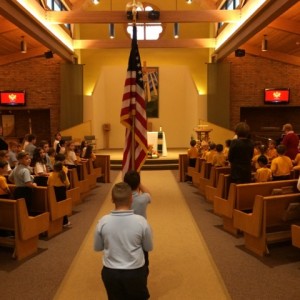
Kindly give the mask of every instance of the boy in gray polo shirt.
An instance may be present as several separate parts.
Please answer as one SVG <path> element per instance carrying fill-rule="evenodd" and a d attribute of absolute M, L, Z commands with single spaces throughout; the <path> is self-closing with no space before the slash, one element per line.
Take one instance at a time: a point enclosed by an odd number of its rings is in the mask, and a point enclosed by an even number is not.
<path fill-rule="evenodd" d="M 143 251 L 151 251 L 153 247 L 152 242 L 152 233 L 149 225 L 144 217 L 135 214 L 131 208 L 132 202 L 132 194 L 130 186 L 126 183 L 122 182 L 116 184 L 112 190 L 112 198 L 115 208 L 110 214 L 105 216 L 100 219 L 96 227 L 94 238 L 94 251 L 104 251 L 103 260 L 102 279 L 104 283 L 107 293 L 109 299 L 134 299 L 145 300 L 150 298 L 147 286 L 147 270 Z"/>

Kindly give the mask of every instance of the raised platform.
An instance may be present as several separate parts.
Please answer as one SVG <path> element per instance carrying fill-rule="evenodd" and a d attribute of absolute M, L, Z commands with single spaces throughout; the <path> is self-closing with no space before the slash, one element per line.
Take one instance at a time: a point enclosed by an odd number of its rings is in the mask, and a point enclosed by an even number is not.
<path fill-rule="evenodd" d="M 186 153 L 187 149 L 179 148 L 175 148 L 177 149 L 168 149 L 168 155 L 165 157 L 161 156 L 158 158 L 147 159 L 145 163 L 142 168 L 142 170 L 174 170 L 178 169 L 178 162 L 179 154 Z M 95 153 L 100 154 L 110 155 L 110 162 L 111 170 L 121 170 L 122 168 L 122 164 L 123 150 L 121 149 L 102 149 L 104 150 L 99 150 Z"/>

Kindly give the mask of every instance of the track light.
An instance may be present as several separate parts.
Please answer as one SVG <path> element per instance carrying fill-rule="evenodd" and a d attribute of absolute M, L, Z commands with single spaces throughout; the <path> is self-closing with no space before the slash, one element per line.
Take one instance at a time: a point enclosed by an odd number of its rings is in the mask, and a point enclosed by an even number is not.
<path fill-rule="evenodd" d="M 266 39 L 267 35 L 264 35 L 264 37 L 262 41 L 262 44 L 261 51 L 266 52 L 264 51 L 268 51 L 268 40 Z"/>
<path fill-rule="evenodd" d="M 92 0 L 92 2 L 94 5 L 98 5 L 100 2 L 100 0 Z"/>
<path fill-rule="evenodd" d="M 110 23 L 109 26 L 109 35 L 110 39 L 114 39 L 115 35 L 115 28 L 113 23 Z"/>
<path fill-rule="evenodd" d="M 179 38 L 179 23 L 174 23 L 174 37 L 175 39 Z"/>
<path fill-rule="evenodd" d="M 187 5 L 188 4 L 192 4 L 192 0 L 186 0 Z"/>
<path fill-rule="evenodd" d="M 27 44 L 25 40 L 24 41 L 24 36 L 21 36 L 22 40 L 21 39 L 20 47 L 21 53 L 27 53 Z"/>

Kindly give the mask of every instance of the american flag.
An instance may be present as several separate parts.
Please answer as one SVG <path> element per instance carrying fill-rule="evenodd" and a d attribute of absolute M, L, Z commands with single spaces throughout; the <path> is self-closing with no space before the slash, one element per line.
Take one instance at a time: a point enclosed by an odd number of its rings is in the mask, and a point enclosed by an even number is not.
<path fill-rule="evenodd" d="M 125 143 L 123 155 L 122 169 L 124 174 L 129 170 L 133 169 L 139 172 L 147 157 L 147 122 L 145 98 L 142 69 L 138 47 L 137 42 L 137 30 L 135 25 L 133 25 L 133 35 L 130 55 L 129 59 L 122 103 L 121 114 L 120 113 L 121 123 L 126 127 L 125 138 Z M 134 133 L 134 139 L 133 136 L 133 131 Z"/>

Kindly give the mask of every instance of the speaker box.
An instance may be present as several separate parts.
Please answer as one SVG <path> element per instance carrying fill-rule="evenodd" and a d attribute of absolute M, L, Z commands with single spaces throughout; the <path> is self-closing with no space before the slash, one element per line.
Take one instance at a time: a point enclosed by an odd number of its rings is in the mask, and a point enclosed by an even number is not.
<path fill-rule="evenodd" d="M 48 51 L 44 53 L 45 58 L 48 59 L 53 58 L 53 52 L 52 51 Z"/>
<path fill-rule="evenodd" d="M 243 49 L 239 49 L 235 50 L 235 56 L 237 57 L 241 57 L 245 56 L 245 50 Z"/>

